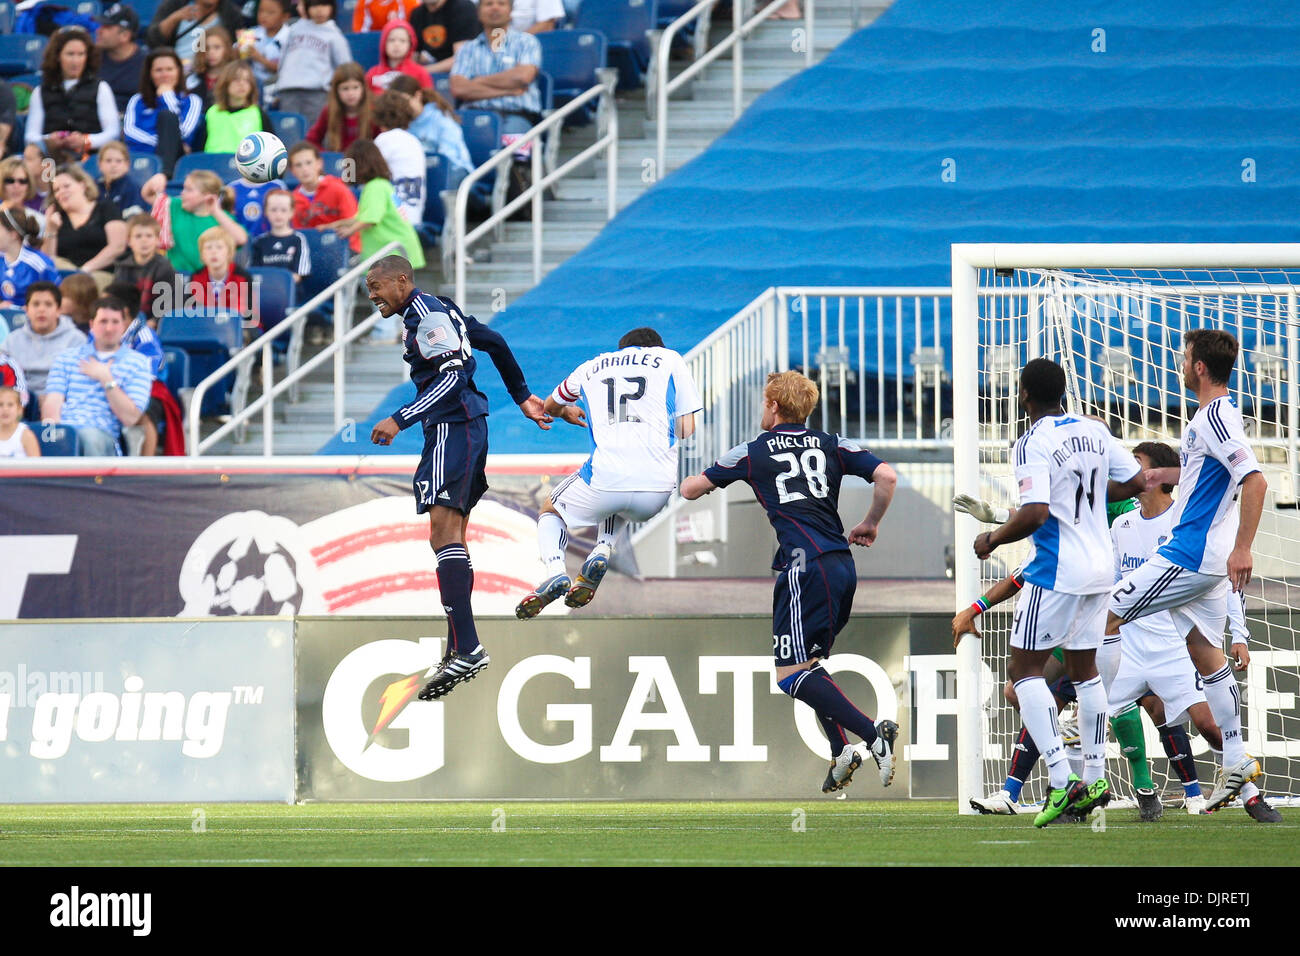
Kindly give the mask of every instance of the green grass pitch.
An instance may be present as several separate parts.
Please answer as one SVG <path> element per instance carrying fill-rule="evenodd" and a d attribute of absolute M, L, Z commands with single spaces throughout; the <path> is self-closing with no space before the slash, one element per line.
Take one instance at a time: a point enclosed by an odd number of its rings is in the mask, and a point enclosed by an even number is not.
<path fill-rule="evenodd" d="M 13 805 L 0 807 L 0 863 L 10 866 L 268 866 L 469 865 L 574 866 L 617 865 L 739 866 L 1128 865 L 1193 867 L 1246 859 L 1281 865 L 1300 865 L 1300 811 L 1285 811 L 1283 824 L 1259 825 L 1238 808 L 1196 819 L 1171 808 L 1157 824 L 1139 824 L 1136 810 L 1109 809 L 1103 824 L 1060 824 L 1036 831 L 1030 817 L 962 817 L 951 802 L 809 800 L 804 802 L 558 803 L 404 803 L 281 805 L 259 804 L 57 806 Z"/>

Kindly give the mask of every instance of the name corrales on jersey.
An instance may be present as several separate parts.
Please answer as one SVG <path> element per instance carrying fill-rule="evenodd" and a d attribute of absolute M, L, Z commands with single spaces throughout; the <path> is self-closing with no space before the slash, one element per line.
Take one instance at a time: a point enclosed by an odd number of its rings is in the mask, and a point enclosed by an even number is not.
<path fill-rule="evenodd" d="M 662 360 L 662 356 L 650 353 L 649 351 L 638 350 L 634 352 L 621 352 L 603 357 L 590 371 L 590 375 L 611 367 L 644 366 L 659 368 Z"/>

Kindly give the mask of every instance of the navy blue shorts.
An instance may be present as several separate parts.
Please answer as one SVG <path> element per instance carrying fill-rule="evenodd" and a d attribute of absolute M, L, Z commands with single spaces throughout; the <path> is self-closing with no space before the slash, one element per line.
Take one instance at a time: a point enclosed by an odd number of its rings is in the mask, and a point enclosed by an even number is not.
<path fill-rule="evenodd" d="M 799 664 L 814 657 L 829 658 L 834 638 L 849 620 L 857 581 L 856 569 L 850 552 L 837 550 L 806 561 L 802 568 L 793 565 L 780 573 L 774 589 L 773 612 L 773 653 L 778 666 Z"/>
<path fill-rule="evenodd" d="M 425 444 L 413 480 L 417 513 L 426 513 L 433 506 L 440 505 L 468 514 L 488 488 L 485 470 L 488 446 L 486 416 L 481 416 L 466 422 L 432 423 L 425 426 Z"/>

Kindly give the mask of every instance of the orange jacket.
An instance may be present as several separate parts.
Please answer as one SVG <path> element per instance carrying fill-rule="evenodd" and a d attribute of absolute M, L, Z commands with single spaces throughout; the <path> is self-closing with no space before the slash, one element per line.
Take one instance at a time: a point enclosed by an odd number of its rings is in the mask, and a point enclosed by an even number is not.
<path fill-rule="evenodd" d="M 409 20 L 409 14 L 421 0 L 359 0 L 354 12 L 353 32 L 368 32 L 380 30 L 389 20 Z"/>

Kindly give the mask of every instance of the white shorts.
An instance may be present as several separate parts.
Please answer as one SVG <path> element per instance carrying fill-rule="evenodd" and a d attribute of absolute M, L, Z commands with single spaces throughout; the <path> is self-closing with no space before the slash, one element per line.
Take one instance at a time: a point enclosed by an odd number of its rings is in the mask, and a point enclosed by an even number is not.
<path fill-rule="evenodd" d="M 1206 699 L 1184 641 L 1169 641 L 1167 633 L 1144 628 L 1140 621 L 1121 627 L 1121 653 L 1118 673 L 1108 688 L 1108 703 L 1112 714 L 1149 693 L 1155 694 L 1164 704 L 1167 724 L 1182 722 L 1191 706 Z"/>
<path fill-rule="evenodd" d="M 1059 646 L 1067 650 L 1097 649 L 1102 645 L 1105 627 L 1105 612 L 1109 598 L 1106 593 L 1086 595 L 1069 594 L 1046 589 L 1027 582 L 1017 602 L 1010 645 L 1028 651 L 1049 650 Z"/>
<path fill-rule="evenodd" d="M 671 495 L 671 491 L 654 492 L 640 491 L 599 491 L 592 488 L 575 472 L 558 485 L 550 498 L 555 509 L 569 528 L 594 526 L 615 515 L 636 522 L 648 520 L 664 508 Z"/>
<path fill-rule="evenodd" d="M 1178 634 L 1184 638 L 1195 628 L 1212 644 L 1221 646 L 1227 620 L 1227 600 L 1232 588 L 1227 577 L 1201 574 L 1174 565 L 1157 553 L 1118 583 L 1111 594 L 1110 610 L 1126 622 L 1131 622 L 1163 610 L 1168 611 Z"/>

